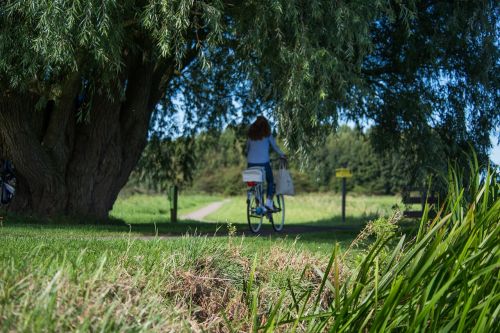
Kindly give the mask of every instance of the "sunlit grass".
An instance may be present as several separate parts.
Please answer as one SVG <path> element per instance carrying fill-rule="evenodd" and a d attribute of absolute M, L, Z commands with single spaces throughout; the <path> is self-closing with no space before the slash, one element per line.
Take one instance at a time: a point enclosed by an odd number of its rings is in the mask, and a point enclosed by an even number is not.
<path fill-rule="evenodd" d="M 302 224 L 322 226 L 334 226 L 342 225 L 341 220 L 341 198 L 340 194 L 324 193 L 319 194 L 310 194 L 300 195 L 292 197 L 288 196 L 285 197 L 286 214 L 285 224 Z M 346 199 L 346 224 L 351 225 L 358 225 L 363 224 L 372 219 L 382 216 L 387 216 L 391 214 L 394 207 L 398 205 L 401 207 L 401 198 L 398 196 L 352 196 L 348 195 Z M 209 215 L 205 218 L 207 221 L 241 223 L 246 223 L 246 197 L 234 197 L 219 210 Z"/>
<path fill-rule="evenodd" d="M 119 219 L 131 224 L 142 223 L 163 223 L 170 222 L 170 203 L 166 195 L 135 195 L 125 198 L 119 198 L 116 202 L 110 214 L 111 217 Z M 221 197 L 209 195 L 194 195 L 180 195 L 178 201 L 178 214 L 180 215 L 188 213 L 203 207 L 212 202 L 221 200 Z"/>
<path fill-rule="evenodd" d="M 67 218 L 51 219 L 42 222 L 32 218 L 9 216 L 4 216 L 2 233 L 4 237 L 32 237 L 40 239 L 46 237 L 58 237 L 72 239 L 84 238 L 135 237 L 161 235 L 206 234 L 228 235 L 228 224 L 231 223 L 237 232 L 248 231 L 248 227 L 245 220 L 245 199 L 240 197 L 233 198 L 215 213 L 208 216 L 205 220 L 213 222 L 181 221 L 175 224 L 170 223 L 170 205 L 166 196 L 134 195 L 130 197 L 118 199 L 111 214 L 113 221 L 93 221 L 91 225 L 85 224 L 84 217 L 76 223 Z M 286 225 L 296 224 L 334 226 L 342 225 L 340 218 L 340 196 L 329 194 L 313 194 L 286 198 Z M 391 211 L 391 206 L 399 201 L 399 197 L 376 197 L 364 196 L 354 197 L 348 196 L 347 201 L 347 225 L 352 226 L 358 226 L 380 215 L 388 215 Z M 223 197 L 203 195 L 180 195 L 179 200 L 179 216 L 204 207 L 210 203 L 224 199 Z M 354 236 L 350 234 L 321 235 L 325 240 L 325 244 L 330 244 L 335 240 L 350 239 Z M 270 224 L 266 220 L 262 230 L 271 230 Z M 306 234 L 300 237 L 311 239 Z"/>

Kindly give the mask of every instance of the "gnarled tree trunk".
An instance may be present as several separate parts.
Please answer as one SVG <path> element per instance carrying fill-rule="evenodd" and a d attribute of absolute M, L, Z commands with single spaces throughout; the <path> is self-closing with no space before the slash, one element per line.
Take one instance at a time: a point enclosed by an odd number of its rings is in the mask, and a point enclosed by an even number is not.
<path fill-rule="evenodd" d="M 71 74 L 63 85 L 64 90 L 56 100 L 48 102 L 43 110 L 35 110 L 42 96 L 31 92 L 20 93 L 6 92 L 0 93 L 0 142 L 2 157 L 12 160 L 15 166 L 18 182 L 16 197 L 9 206 L 8 210 L 45 216 L 58 215 L 81 215 L 102 218 L 107 217 L 118 195 L 136 164 L 145 146 L 151 115 L 173 73 L 175 63 L 172 58 L 161 64 L 149 62 L 142 55 L 129 60 L 122 73 L 118 75 L 115 87 L 109 90 L 104 89 L 93 96 L 90 113 L 90 121 L 78 121 L 75 99 L 81 89 L 82 77 L 77 73 Z"/>

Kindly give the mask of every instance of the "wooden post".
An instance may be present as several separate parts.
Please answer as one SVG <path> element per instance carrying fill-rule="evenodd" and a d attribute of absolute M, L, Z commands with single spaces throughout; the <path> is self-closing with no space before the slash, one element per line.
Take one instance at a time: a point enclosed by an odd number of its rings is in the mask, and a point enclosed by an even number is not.
<path fill-rule="evenodd" d="M 346 201 L 346 179 L 352 177 L 352 174 L 350 170 L 346 168 L 344 164 L 344 167 L 336 169 L 336 171 L 335 176 L 338 178 L 342 178 L 342 223 L 345 223 L 345 219 Z"/>
<path fill-rule="evenodd" d="M 170 202 L 171 206 L 170 211 L 170 219 L 171 223 L 176 223 L 177 221 L 177 213 L 178 193 L 178 189 L 177 185 L 173 185 L 170 190 Z"/>
<path fill-rule="evenodd" d="M 342 223 L 345 224 L 345 217 L 346 199 L 346 179 L 344 176 L 342 179 Z"/>

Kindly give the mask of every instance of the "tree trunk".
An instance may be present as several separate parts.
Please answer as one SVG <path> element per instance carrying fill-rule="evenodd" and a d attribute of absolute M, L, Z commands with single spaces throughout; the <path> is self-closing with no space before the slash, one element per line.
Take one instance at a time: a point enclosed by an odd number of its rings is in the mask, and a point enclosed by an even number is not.
<path fill-rule="evenodd" d="M 41 110 L 35 110 L 35 106 L 40 104 L 40 96 L 34 93 L 0 93 L 0 150 L 2 157 L 13 161 L 18 181 L 16 196 L 7 209 L 14 211 L 42 216 L 65 215 L 74 215 L 106 218 L 118 195 L 136 164 L 145 146 L 151 115 L 173 72 L 174 62 L 171 58 L 161 66 L 147 61 L 147 57 L 139 56 L 130 60 L 122 74 L 117 77 L 115 88 L 98 90 L 93 97 L 89 122 L 78 121 L 75 100 L 81 88 L 82 78 L 78 73 L 73 74 L 62 86 L 64 90 L 60 96 Z"/>

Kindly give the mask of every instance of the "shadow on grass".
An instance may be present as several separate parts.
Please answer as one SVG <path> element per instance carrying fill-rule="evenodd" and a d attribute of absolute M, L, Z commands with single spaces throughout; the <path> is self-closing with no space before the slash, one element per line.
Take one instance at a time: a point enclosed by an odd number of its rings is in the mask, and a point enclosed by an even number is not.
<path fill-rule="evenodd" d="M 284 230 L 280 233 L 275 233 L 269 221 L 265 220 L 261 230 L 258 234 L 251 233 L 246 223 L 232 223 L 234 224 L 182 220 L 176 223 L 171 223 L 161 218 L 151 220 L 146 223 L 128 223 L 123 220 L 114 218 L 98 219 L 79 217 L 69 217 L 39 218 L 31 216 L 24 216 L 8 214 L 3 216 L 2 225 L 7 227 L 39 229 L 43 230 L 58 229 L 81 232 L 116 233 L 131 233 L 137 236 L 153 237 L 157 236 L 205 235 L 212 236 L 228 236 L 230 228 L 237 235 L 284 238 L 294 239 L 298 237 L 303 242 L 318 242 L 345 241 L 354 239 L 369 221 L 375 219 L 375 216 L 347 218 L 346 223 L 342 223 L 340 215 L 327 219 L 303 223 L 285 224 Z M 407 225 L 412 228 L 416 225 L 406 221 Z"/>
<path fill-rule="evenodd" d="M 358 228 L 358 229 L 363 227 L 370 221 L 377 219 L 379 216 L 374 214 L 372 215 L 361 216 L 351 217 L 347 216 L 345 222 L 342 221 L 342 216 L 338 215 L 323 219 L 313 221 L 298 223 L 289 224 L 290 226 L 294 225 L 298 225 L 318 227 L 339 227 L 354 228 Z"/>
<path fill-rule="evenodd" d="M 164 218 L 153 219 L 149 219 L 147 223 L 137 222 L 130 223 L 124 220 L 115 218 L 99 219 L 94 218 L 77 216 L 77 217 L 60 216 L 49 218 L 42 218 L 34 216 L 22 215 L 8 213 L 0 214 L 0 226 L 5 227 L 22 228 L 27 227 L 38 229 L 64 229 L 83 232 L 88 231 L 97 231 L 119 233 L 133 233 L 147 236 L 162 235 L 206 234 L 211 235 L 215 234 L 220 235 L 227 235 L 229 226 L 225 223 L 217 223 L 193 221 L 188 221 L 184 220 L 177 223 L 171 223 Z M 247 224 L 235 224 L 238 230 L 242 230 Z"/>

